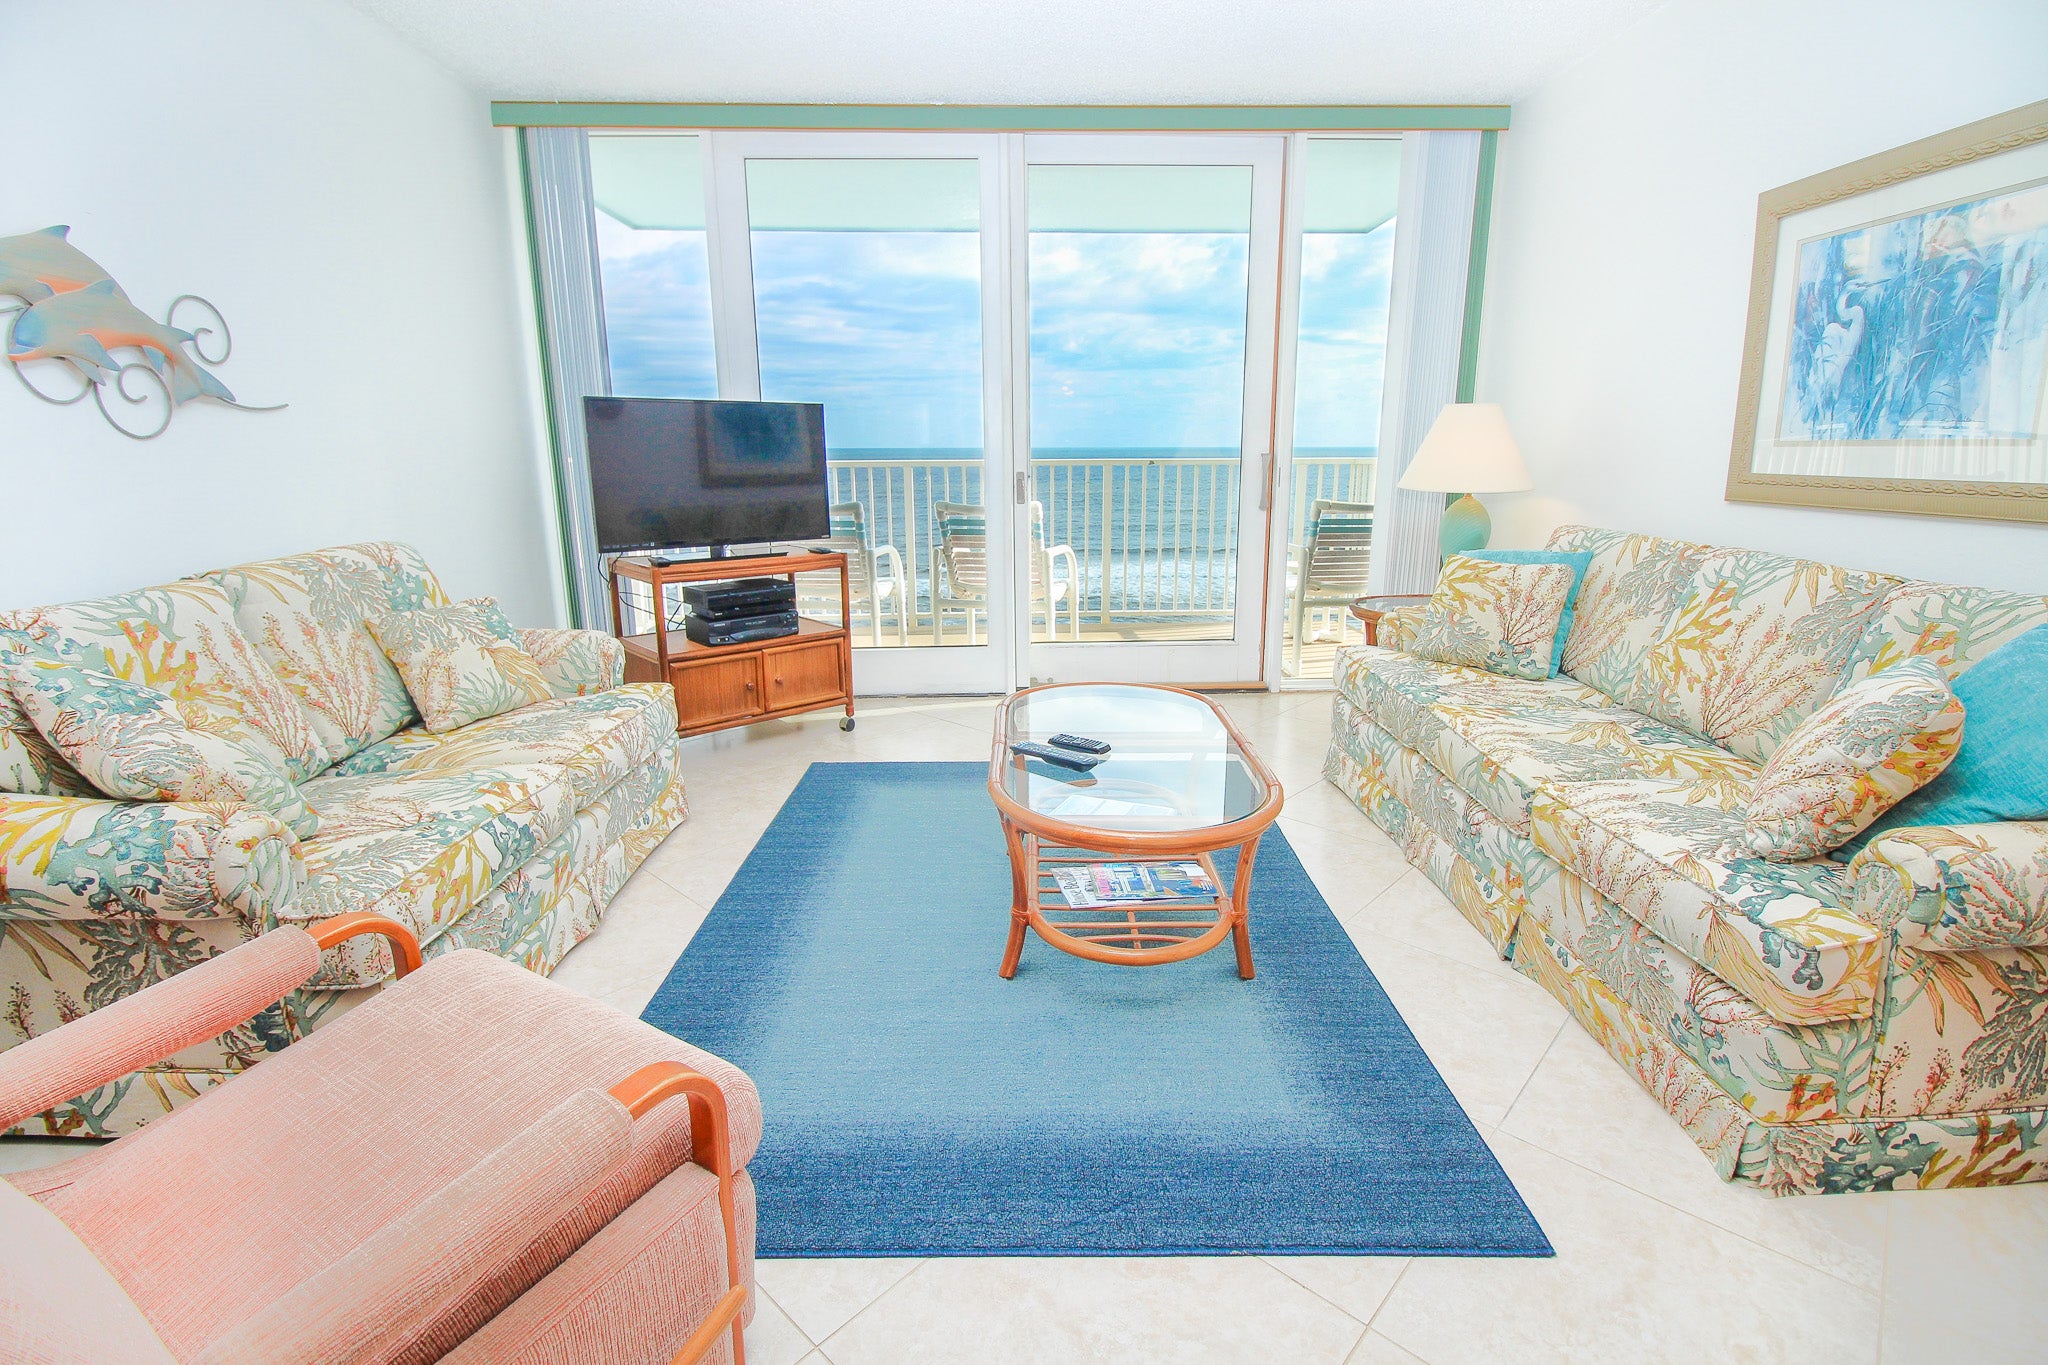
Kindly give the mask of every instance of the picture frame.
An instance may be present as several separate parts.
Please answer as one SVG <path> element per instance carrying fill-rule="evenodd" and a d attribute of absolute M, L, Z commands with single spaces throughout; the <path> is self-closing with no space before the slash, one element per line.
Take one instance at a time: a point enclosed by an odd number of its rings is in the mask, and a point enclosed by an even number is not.
<path fill-rule="evenodd" d="M 1726 495 L 1728 501 L 2048 523 L 2048 101 L 2041 101 L 1769 190 L 1759 196 L 1749 307 Z"/>

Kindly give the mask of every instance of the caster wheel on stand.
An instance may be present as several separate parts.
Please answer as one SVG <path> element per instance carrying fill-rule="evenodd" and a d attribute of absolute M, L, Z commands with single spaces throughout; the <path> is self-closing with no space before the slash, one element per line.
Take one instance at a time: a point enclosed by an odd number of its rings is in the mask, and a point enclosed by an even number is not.
<path fill-rule="evenodd" d="M 852 717 L 846 717 L 841 720 L 839 727 L 843 732 L 851 732 L 855 727 L 855 719 Z"/>

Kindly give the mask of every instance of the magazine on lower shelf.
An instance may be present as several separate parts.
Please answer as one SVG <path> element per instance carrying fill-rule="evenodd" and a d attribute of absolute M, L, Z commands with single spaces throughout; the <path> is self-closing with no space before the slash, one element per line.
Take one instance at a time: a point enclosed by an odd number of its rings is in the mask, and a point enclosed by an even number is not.
<path fill-rule="evenodd" d="M 1088 908 L 1213 898 L 1218 892 L 1215 883 L 1199 863 L 1191 861 L 1068 864 L 1048 869 L 1069 906 Z"/>

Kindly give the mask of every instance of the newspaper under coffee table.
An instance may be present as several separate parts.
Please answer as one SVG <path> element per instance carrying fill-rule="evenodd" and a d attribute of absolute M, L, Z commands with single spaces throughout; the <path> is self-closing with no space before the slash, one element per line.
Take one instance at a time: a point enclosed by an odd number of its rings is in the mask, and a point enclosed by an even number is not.
<path fill-rule="evenodd" d="M 1257 844 L 1283 807 L 1282 786 L 1220 709 L 1199 693 L 1146 684 L 1055 684 L 1020 690 L 997 710 L 988 786 L 1002 821 L 1013 873 L 1012 923 L 1000 975 L 1014 977 L 1028 926 L 1049 944 L 1078 957 L 1122 965 L 1154 965 L 1186 960 L 1234 938 L 1240 977 L 1254 976 L 1246 905 Z M 1054 880 L 1053 869 L 1108 860 L 1194 860 L 1217 888 L 1214 896 L 1089 908 L 1069 904 Z M 1109 757 L 1089 773 L 1076 773 L 1010 753 L 1009 744 L 1064 733 L 1102 740 L 1113 746 Z M 1239 856 L 1227 885 L 1213 854 L 1233 847 Z"/>

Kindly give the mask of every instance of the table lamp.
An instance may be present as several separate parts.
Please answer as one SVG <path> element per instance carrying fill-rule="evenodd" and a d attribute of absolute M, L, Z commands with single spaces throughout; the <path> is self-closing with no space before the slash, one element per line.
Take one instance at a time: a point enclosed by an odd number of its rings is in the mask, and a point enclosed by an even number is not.
<path fill-rule="evenodd" d="M 1445 405 L 1397 483 L 1404 490 L 1463 494 L 1444 511 L 1440 527 L 1440 550 L 1446 556 L 1484 548 L 1491 534 L 1490 517 L 1473 493 L 1526 491 L 1534 487 L 1500 405 L 1491 403 L 1456 403 Z"/>

